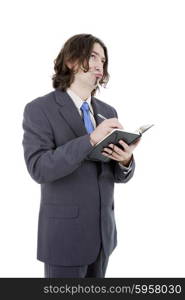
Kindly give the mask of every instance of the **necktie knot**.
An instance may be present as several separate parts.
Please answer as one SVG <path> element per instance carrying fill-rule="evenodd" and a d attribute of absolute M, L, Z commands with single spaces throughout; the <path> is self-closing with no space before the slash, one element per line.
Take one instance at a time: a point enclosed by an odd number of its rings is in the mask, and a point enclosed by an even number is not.
<path fill-rule="evenodd" d="M 84 112 L 84 109 L 87 113 L 89 110 L 89 106 L 87 102 L 85 100 L 81 107 L 81 108 Z"/>

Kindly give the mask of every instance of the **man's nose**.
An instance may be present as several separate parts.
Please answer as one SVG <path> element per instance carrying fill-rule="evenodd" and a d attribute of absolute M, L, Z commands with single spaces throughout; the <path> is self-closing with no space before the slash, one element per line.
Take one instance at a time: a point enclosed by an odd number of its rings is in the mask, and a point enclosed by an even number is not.
<path fill-rule="evenodd" d="M 95 67 L 96 71 L 97 71 L 101 73 L 103 72 L 103 64 L 101 63 L 97 63 Z"/>

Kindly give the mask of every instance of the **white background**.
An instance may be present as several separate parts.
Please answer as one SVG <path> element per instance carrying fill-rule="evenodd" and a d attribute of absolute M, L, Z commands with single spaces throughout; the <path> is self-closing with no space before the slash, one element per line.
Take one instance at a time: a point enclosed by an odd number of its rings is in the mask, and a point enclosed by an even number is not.
<path fill-rule="evenodd" d="M 23 133 L 22 126 L 23 110 L 26 103 L 53 90 L 51 79 L 53 72 L 53 62 L 65 41 L 74 34 L 90 33 L 102 39 L 108 48 L 110 80 L 108 86 L 95 96 L 113 106 L 118 110 L 119 118 L 125 128 L 134 130 L 145 123 L 155 123 L 154 127 L 145 133 L 139 146 L 135 150 L 136 168 L 135 175 L 129 183 L 115 185 L 115 207 L 118 235 L 118 246 L 111 256 L 108 267 L 106 277 L 185 277 L 185 241 L 184 236 L 185 216 L 184 135 L 185 66 L 185 2 L 176 0 L 172 1 L 158 0 L 101 1 L 93 0 L 63 1 L 55 0 L 19 1 L 1 1 L 0 14 L 1 41 L 0 52 L 1 112 L 0 183 L 0 277 L 43 277 L 43 263 L 36 260 L 37 223 L 40 195 L 40 186 L 32 180 L 26 169 L 23 157 L 22 138 Z"/>

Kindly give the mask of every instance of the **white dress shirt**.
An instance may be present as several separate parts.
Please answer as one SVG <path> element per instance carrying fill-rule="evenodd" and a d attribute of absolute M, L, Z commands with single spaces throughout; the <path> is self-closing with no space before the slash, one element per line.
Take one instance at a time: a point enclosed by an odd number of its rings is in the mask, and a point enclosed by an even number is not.
<path fill-rule="evenodd" d="M 82 113 L 81 109 L 80 109 L 84 102 L 85 101 L 83 100 L 69 88 L 66 91 L 69 95 L 73 101 L 78 110 L 78 111 L 82 118 Z M 91 103 L 91 94 L 87 100 L 85 100 L 88 104 L 90 109 L 90 117 L 93 124 L 94 128 L 96 128 L 96 121 L 95 121 L 93 109 Z"/>
<path fill-rule="evenodd" d="M 94 114 L 91 102 L 91 94 L 88 99 L 84 100 L 83 100 L 69 88 L 66 91 L 69 95 L 73 101 L 78 110 L 79 113 L 82 118 L 82 112 L 81 109 L 80 109 L 85 100 L 88 104 L 90 109 L 90 117 L 93 124 L 94 128 L 96 128 L 96 122 L 94 116 Z M 123 170 L 125 174 L 131 171 L 132 167 L 131 168 L 132 161 L 132 159 L 128 167 L 124 166 L 120 163 L 119 164 L 120 166 Z"/>

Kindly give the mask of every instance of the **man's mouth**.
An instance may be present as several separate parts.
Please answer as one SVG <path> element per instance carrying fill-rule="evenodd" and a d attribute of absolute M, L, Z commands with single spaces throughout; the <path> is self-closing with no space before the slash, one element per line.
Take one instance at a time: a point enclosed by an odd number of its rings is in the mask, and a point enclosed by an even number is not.
<path fill-rule="evenodd" d="M 101 73 L 97 73 L 95 74 L 96 78 L 102 78 L 102 74 Z"/>

